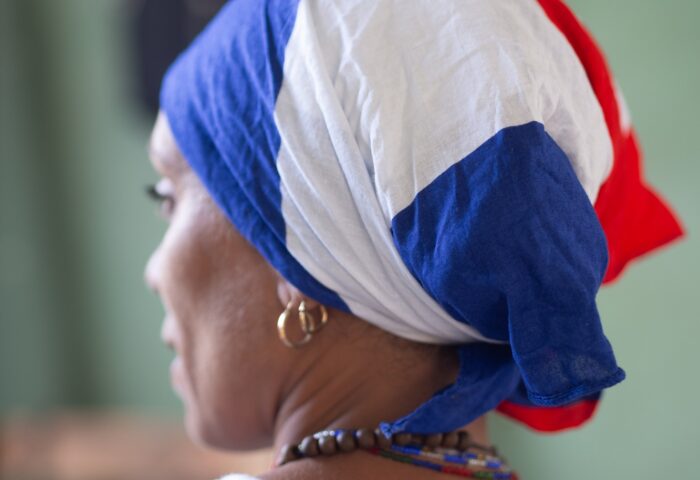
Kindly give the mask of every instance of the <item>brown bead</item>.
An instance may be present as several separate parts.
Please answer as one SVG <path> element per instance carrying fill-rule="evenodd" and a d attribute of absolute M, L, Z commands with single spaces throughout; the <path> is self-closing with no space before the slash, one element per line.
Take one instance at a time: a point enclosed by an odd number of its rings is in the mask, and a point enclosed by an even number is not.
<path fill-rule="evenodd" d="M 317 439 L 312 436 L 306 436 L 302 441 L 299 446 L 300 452 L 306 457 L 314 457 L 320 454 L 319 448 Z"/>
<path fill-rule="evenodd" d="M 393 440 L 396 445 L 403 446 L 408 445 L 411 441 L 412 434 L 406 432 L 402 432 L 394 435 Z"/>
<path fill-rule="evenodd" d="M 452 449 L 457 447 L 459 441 L 459 437 L 458 432 L 449 432 L 443 436 L 442 441 L 442 445 L 443 447 Z"/>
<path fill-rule="evenodd" d="M 382 431 L 376 428 L 375 432 L 375 437 L 377 442 L 377 446 L 382 449 L 389 449 L 392 444 L 392 436 L 388 437 L 384 435 Z"/>
<path fill-rule="evenodd" d="M 357 445 L 352 431 L 342 430 L 336 435 L 336 439 L 339 450 L 343 452 L 350 452 L 356 449 Z"/>
<path fill-rule="evenodd" d="M 360 429 L 355 432 L 355 437 L 357 441 L 359 447 L 365 449 L 373 448 L 376 444 L 376 440 L 373 432 L 369 429 Z"/>
<path fill-rule="evenodd" d="M 459 438 L 457 446 L 458 451 L 459 450 L 464 451 L 468 450 L 471 445 L 471 442 L 469 433 L 464 431 L 460 431 L 459 433 L 458 431 Z"/>
<path fill-rule="evenodd" d="M 322 435 L 318 441 L 319 448 L 320 452 L 326 455 L 332 455 L 336 453 L 338 449 L 337 443 L 334 435 Z"/>
<path fill-rule="evenodd" d="M 427 447 L 433 448 L 438 446 L 442 444 L 443 435 L 439 433 L 435 433 L 437 434 L 426 435 L 424 441 L 424 445 Z"/>
<path fill-rule="evenodd" d="M 278 457 L 277 461 L 277 465 L 281 466 L 291 461 L 298 459 L 300 455 L 295 445 L 288 444 L 283 446 Z"/>

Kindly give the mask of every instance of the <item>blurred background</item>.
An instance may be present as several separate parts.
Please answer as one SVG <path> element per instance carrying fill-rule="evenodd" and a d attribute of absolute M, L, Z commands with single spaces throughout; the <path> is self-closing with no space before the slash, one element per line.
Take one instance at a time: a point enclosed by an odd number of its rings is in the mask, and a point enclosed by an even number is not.
<path fill-rule="evenodd" d="M 142 192 L 156 177 L 147 161 L 146 144 L 157 106 L 157 90 L 164 68 L 223 2 L 213 0 L 0 0 L 0 479 L 50 479 L 211 478 L 230 470 L 258 473 L 268 468 L 269 452 L 235 455 L 205 451 L 191 444 L 183 433 L 180 404 L 169 387 L 168 365 L 172 354 L 158 340 L 163 311 L 142 282 L 143 266 L 166 228 Z M 688 233 L 685 239 L 630 266 L 620 281 L 601 290 L 598 298 L 605 329 L 629 378 L 606 393 L 594 421 L 582 429 L 557 435 L 539 435 L 492 414 L 493 440 L 525 479 L 621 479 L 697 478 L 695 455 L 700 442 L 698 351 L 700 335 L 700 254 L 694 232 L 700 227 L 700 167 L 698 147 L 700 108 L 700 3 L 694 0 L 569 0 L 570 5 L 598 39 L 627 98 L 646 156 L 646 176 L 682 218 Z"/>

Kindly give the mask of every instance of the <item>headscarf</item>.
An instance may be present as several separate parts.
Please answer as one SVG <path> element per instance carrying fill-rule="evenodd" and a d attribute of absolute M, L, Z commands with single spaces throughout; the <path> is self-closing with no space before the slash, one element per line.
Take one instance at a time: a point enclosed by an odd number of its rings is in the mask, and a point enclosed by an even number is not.
<path fill-rule="evenodd" d="M 621 97 L 594 42 L 560 0 L 429 0 L 406 2 L 380 0 L 231 0 L 169 70 L 162 87 L 161 104 L 184 156 L 238 231 L 289 281 L 311 298 L 355 315 L 398 336 L 420 342 L 457 345 L 461 366 L 457 380 L 402 419 L 388 419 L 381 427 L 387 434 L 402 431 L 429 433 L 456 429 L 494 408 L 539 430 L 557 430 L 580 424 L 592 415 L 601 391 L 625 378 L 601 326 L 595 298 L 601 283 L 616 278 L 628 261 L 683 234 L 673 214 L 642 180 L 636 144 Z"/>

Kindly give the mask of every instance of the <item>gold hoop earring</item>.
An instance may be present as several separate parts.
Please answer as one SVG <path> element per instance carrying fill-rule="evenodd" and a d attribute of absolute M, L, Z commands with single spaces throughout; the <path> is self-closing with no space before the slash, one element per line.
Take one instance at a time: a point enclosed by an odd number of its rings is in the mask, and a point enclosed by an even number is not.
<path fill-rule="evenodd" d="M 312 334 L 306 330 L 306 329 L 300 317 L 300 321 L 302 324 L 302 330 L 304 333 L 304 337 L 300 340 L 294 342 L 290 340 L 286 332 L 286 326 L 292 310 L 292 306 L 293 302 L 290 301 L 283 312 L 279 315 L 277 322 L 278 334 L 280 339 L 287 347 L 294 348 L 298 348 L 307 343 L 311 340 Z"/>
<path fill-rule="evenodd" d="M 315 318 L 307 310 L 305 302 L 301 301 L 298 309 L 298 313 L 302 328 L 306 333 L 313 334 L 320 330 L 328 321 L 328 313 L 324 305 L 319 305 L 319 309 L 321 310 L 321 318 L 320 323 L 316 323 Z"/>
<path fill-rule="evenodd" d="M 321 313 L 321 318 L 319 323 L 316 322 L 315 317 L 308 312 L 305 302 L 301 301 L 297 310 L 301 330 L 305 334 L 299 341 L 291 341 L 286 331 L 287 326 L 287 322 L 291 314 L 293 302 L 291 300 L 287 305 L 285 309 L 278 318 L 277 323 L 278 334 L 280 339 L 287 347 L 294 348 L 298 348 L 307 343 L 311 340 L 313 334 L 319 331 L 328 321 L 328 312 L 324 305 L 319 306 Z"/>

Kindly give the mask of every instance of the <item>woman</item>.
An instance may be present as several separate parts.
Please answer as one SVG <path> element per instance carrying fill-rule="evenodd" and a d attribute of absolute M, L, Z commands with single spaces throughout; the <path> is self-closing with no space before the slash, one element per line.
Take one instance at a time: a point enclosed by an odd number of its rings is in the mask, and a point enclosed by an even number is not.
<path fill-rule="evenodd" d="M 151 190 L 171 225 L 147 266 L 146 281 L 160 295 L 166 310 L 162 337 L 178 354 L 172 366 L 173 383 L 185 403 L 189 435 L 207 445 L 238 450 L 273 445 L 278 455 L 274 467 L 260 478 L 445 478 L 445 473 L 478 478 L 517 478 L 491 446 L 482 416 L 493 408 L 538 430 L 554 431 L 579 425 L 591 417 L 602 391 L 625 378 L 601 329 L 594 298 L 601 283 L 617 278 L 628 261 L 683 235 L 670 209 L 644 184 L 634 135 L 601 54 L 570 11 L 558 0 L 459 1 L 423 2 L 237 0 L 229 3 L 167 73 L 161 94 L 161 111 L 151 139 L 151 159 L 162 178 Z"/>

